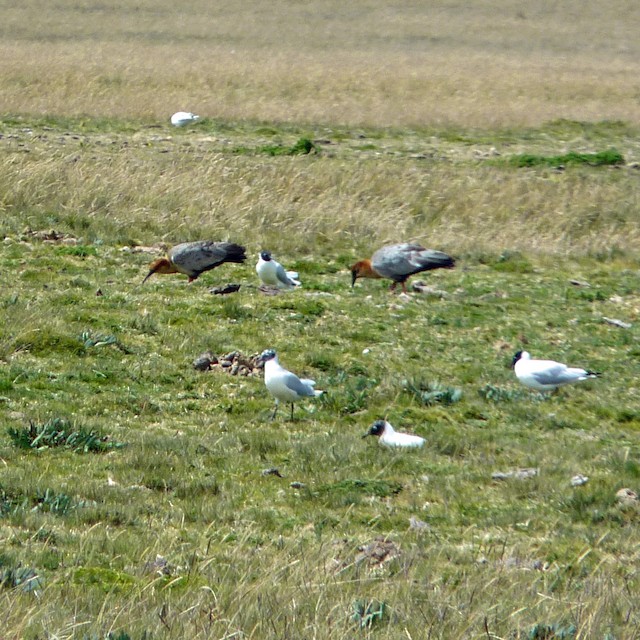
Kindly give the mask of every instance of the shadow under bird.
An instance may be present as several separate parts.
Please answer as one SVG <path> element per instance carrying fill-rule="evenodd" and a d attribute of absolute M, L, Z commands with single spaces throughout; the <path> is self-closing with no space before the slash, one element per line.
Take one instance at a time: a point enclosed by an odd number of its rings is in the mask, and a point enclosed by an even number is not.
<path fill-rule="evenodd" d="M 411 275 L 430 270 L 442 268 L 453 268 L 455 264 L 455 259 L 443 252 L 435 250 L 427 249 L 418 244 L 410 243 L 397 244 L 384 246 L 373 254 L 372 258 L 358 261 L 351 267 L 352 279 L 352 288 L 358 278 L 384 278 L 392 280 L 391 291 L 395 290 L 397 284 L 401 284 L 403 292 L 406 293 L 406 281 Z"/>
<path fill-rule="evenodd" d="M 149 271 L 142 284 L 155 273 L 166 274 L 181 273 L 188 276 L 190 283 L 198 278 L 201 273 L 213 269 L 226 262 L 241 263 L 246 260 L 245 248 L 235 243 L 207 241 L 198 241 L 179 244 L 171 248 L 166 257 L 154 260 L 149 266 Z"/>
<path fill-rule="evenodd" d="M 265 385 L 275 400 L 275 407 L 271 419 L 275 418 L 280 401 L 291 403 L 291 419 L 293 421 L 294 403 L 301 399 L 321 396 L 323 391 L 314 389 L 315 381 L 308 379 L 301 379 L 296 375 L 281 366 L 274 350 L 269 349 L 262 352 L 259 359 L 264 362 L 264 377 Z"/>
<path fill-rule="evenodd" d="M 274 259 L 269 251 L 264 250 L 259 253 L 259 259 L 256 265 L 256 272 L 262 284 L 270 286 L 276 286 L 283 289 L 291 289 L 302 284 L 297 280 L 298 276 L 297 272 L 286 271 L 282 265 Z"/>
<path fill-rule="evenodd" d="M 562 363 L 550 360 L 540 360 L 532 359 L 529 353 L 525 351 L 519 351 L 513 356 L 512 367 L 518 380 L 526 386 L 539 391 L 554 391 L 562 386 L 593 378 L 600 377 L 600 373 L 580 368 L 570 367 Z"/>
<path fill-rule="evenodd" d="M 392 425 L 387 420 L 376 420 L 362 437 L 375 436 L 379 438 L 379 443 L 385 446 L 395 448 L 418 448 L 424 446 L 426 440 L 419 436 L 395 431 Z"/>

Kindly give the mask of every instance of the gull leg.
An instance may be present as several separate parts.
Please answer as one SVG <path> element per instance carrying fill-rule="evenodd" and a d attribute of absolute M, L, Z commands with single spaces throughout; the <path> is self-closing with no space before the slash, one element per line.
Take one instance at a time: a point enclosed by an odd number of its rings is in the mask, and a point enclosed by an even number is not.
<path fill-rule="evenodd" d="M 292 401 L 291 406 L 291 421 L 293 421 L 294 411 L 294 404 Z"/>
<path fill-rule="evenodd" d="M 272 414 L 270 419 L 273 420 L 274 420 L 278 410 L 279 401 L 276 398 L 274 410 Z"/>

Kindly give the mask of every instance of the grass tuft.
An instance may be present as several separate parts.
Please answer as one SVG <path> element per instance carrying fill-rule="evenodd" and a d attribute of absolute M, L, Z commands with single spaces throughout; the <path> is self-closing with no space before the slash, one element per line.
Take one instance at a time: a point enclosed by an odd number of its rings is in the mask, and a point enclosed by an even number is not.
<path fill-rule="evenodd" d="M 107 436 L 81 426 L 77 427 L 65 419 L 54 418 L 40 425 L 31 422 L 29 426 L 21 428 L 9 427 L 7 432 L 14 446 L 24 449 L 42 450 L 52 448 L 62 448 L 69 449 L 77 453 L 104 453 L 111 450 L 125 447 L 124 443 L 113 441 Z"/>

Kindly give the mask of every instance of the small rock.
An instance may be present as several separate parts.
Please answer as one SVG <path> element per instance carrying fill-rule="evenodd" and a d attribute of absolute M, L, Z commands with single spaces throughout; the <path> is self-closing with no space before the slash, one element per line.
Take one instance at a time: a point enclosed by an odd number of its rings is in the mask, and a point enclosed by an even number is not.
<path fill-rule="evenodd" d="M 217 359 L 211 352 L 206 352 L 197 357 L 193 362 L 193 367 L 197 370 L 202 371 L 206 371 L 210 369 L 213 364 L 217 363 Z"/>
<path fill-rule="evenodd" d="M 355 559 L 355 563 L 358 564 L 365 562 L 371 566 L 379 566 L 387 562 L 400 555 L 400 550 L 396 544 L 392 541 L 382 537 L 378 537 L 369 544 L 360 546 L 358 549 L 360 553 Z"/>
<path fill-rule="evenodd" d="M 571 478 L 571 485 L 575 487 L 577 486 L 581 486 L 587 483 L 589 479 L 589 478 L 581 474 L 577 474 Z"/>
<path fill-rule="evenodd" d="M 305 488 L 306 485 L 303 483 L 298 481 L 294 481 L 290 483 L 290 487 L 294 489 L 301 489 Z"/>
<path fill-rule="evenodd" d="M 440 298 L 445 298 L 449 296 L 447 292 L 433 287 L 426 284 L 423 281 L 419 280 L 412 283 L 412 290 L 422 294 L 429 295 Z"/>
<path fill-rule="evenodd" d="M 632 326 L 632 324 L 613 318 L 603 317 L 602 319 L 605 323 L 621 328 L 626 329 L 630 329 Z"/>
<path fill-rule="evenodd" d="M 171 575 L 171 571 L 168 563 L 166 559 L 160 555 L 156 555 L 156 560 L 147 562 L 144 566 L 144 570 L 148 573 L 156 573 L 160 575 Z"/>
<path fill-rule="evenodd" d="M 638 497 L 636 493 L 632 490 L 628 488 L 622 488 L 616 492 L 616 497 L 619 503 L 626 506 L 634 505 L 638 505 Z"/>
<path fill-rule="evenodd" d="M 240 289 L 241 285 L 232 283 L 228 283 L 222 286 L 216 287 L 209 290 L 210 293 L 216 295 L 224 295 L 234 293 Z"/>
<path fill-rule="evenodd" d="M 591 286 L 588 282 L 575 279 L 570 279 L 569 282 L 571 285 L 579 287 L 585 287 L 587 288 Z"/>
<path fill-rule="evenodd" d="M 261 285 L 258 289 L 262 294 L 272 296 L 278 295 L 283 292 L 276 286 L 265 285 Z"/>
<path fill-rule="evenodd" d="M 280 472 L 278 468 L 274 467 L 273 467 L 262 470 L 262 473 L 261 471 L 262 476 L 266 476 L 273 475 L 278 477 L 281 478 L 283 477 Z"/>
<path fill-rule="evenodd" d="M 410 529 L 414 530 L 421 531 L 421 532 L 430 530 L 431 528 L 429 524 L 419 519 L 412 515 L 409 519 L 409 523 Z"/>
<path fill-rule="evenodd" d="M 529 478 L 534 477 L 538 474 L 539 470 L 535 468 L 521 468 L 523 469 L 514 470 L 506 472 L 496 472 L 492 473 L 492 479 L 497 480 L 504 480 L 512 478 L 521 479 L 525 479 Z"/>

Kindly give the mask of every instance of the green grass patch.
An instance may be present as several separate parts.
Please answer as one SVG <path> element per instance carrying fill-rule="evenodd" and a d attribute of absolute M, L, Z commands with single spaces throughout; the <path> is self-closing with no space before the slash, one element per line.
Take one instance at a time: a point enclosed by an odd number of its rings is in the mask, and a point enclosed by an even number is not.
<path fill-rule="evenodd" d="M 615 149 L 610 149 L 594 153 L 585 153 L 571 152 L 564 154 L 550 156 L 531 154 L 520 154 L 508 157 L 505 161 L 511 166 L 520 168 L 527 167 L 543 166 L 554 167 L 569 165 L 606 166 L 613 166 L 625 164 L 625 158 Z"/>
<path fill-rule="evenodd" d="M 257 154 L 261 154 L 269 156 L 288 156 L 305 155 L 318 152 L 317 146 L 308 138 L 301 138 L 291 146 L 279 144 L 263 145 L 253 149 L 246 147 L 238 147 L 234 148 L 234 153 L 238 155 Z"/>

